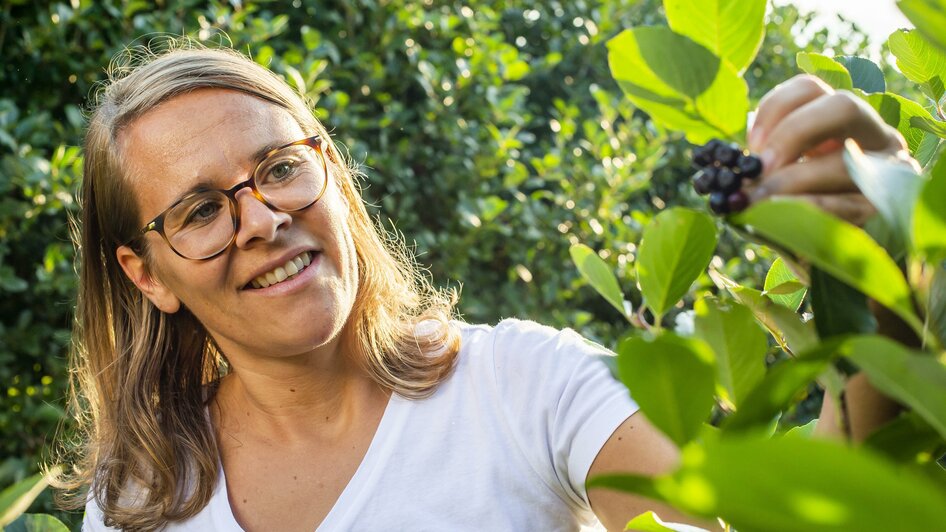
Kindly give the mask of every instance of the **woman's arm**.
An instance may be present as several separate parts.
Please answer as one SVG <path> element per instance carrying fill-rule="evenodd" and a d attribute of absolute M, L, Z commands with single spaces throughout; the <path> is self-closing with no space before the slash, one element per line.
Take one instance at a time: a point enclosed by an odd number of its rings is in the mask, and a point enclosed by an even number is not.
<path fill-rule="evenodd" d="M 678 464 L 679 453 L 675 445 L 647 420 L 643 413 L 638 411 L 621 424 L 607 441 L 592 464 L 587 478 L 610 473 L 628 473 L 651 476 L 672 472 Z M 623 531 L 627 522 L 645 511 L 653 511 L 665 522 L 689 524 L 711 530 L 720 530 L 719 526 L 712 522 L 705 522 L 681 513 L 673 508 L 643 497 L 604 488 L 593 488 L 587 491 L 592 510 L 609 531 Z"/>

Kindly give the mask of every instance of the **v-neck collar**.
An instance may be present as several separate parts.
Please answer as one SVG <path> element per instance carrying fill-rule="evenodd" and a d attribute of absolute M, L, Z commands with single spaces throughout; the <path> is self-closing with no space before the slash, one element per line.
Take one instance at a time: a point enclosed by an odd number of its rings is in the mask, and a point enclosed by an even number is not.
<path fill-rule="evenodd" d="M 410 401 L 392 392 L 380 421 L 366 453 L 351 479 L 342 491 L 332 508 L 314 532 L 324 532 L 346 529 L 351 519 L 352 512 L 361 507 L 369 491 L 365 488 L 371 485 L 381 470 L 380 465 L 386 462 L 394 447 L 405 421 Z M 230 506 L 225 474 L 222 464 L 218 468 L 218 485 L 210 504 L 214 520 L 224 525 L 223 530 L 243 531 L 237 521 Z"/>

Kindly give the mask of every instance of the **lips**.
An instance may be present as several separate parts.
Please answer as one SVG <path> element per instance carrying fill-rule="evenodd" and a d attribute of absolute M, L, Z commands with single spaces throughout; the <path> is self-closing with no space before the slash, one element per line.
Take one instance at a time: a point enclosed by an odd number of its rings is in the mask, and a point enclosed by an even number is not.
<path fill-rule="evenodd" d="M 294 257 L 283 264 L 266 273 L 259 275 L 250 282 L 247 287 L 256 289 L 268 287 L 285 281 L 292 278 L 297 275 L 311 264 L 314 253 L 313 251 L 305 251 Z"/>

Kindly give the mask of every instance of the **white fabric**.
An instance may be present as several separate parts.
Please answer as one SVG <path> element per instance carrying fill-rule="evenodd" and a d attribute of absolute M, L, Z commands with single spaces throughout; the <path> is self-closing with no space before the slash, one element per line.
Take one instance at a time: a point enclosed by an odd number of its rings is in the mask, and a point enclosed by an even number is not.
<path fill-rule="evenodd" d="M 624 386 L 614 379 L 599 356 L 608 356 L 571 330 L 559 331 L 527 321 L 505 320 L 495 327 L 456 324 L 462 329 L 462 342 L 456 370 L 427 400 L 408 400 L 393 394 L 365 457 L 318 531 L 378 530 L 409 531 L 518 530 L 573 531 L 596 522 L 589 505 L 584 484 L 594 458 L 616 428 L 638 409 Z M 229 507 L 224 471 L 210 502 L 198 515 L 168 526 L 167 530 L 200 530 L 241 531 Z M 82 529 L 89 532 L 105 530 L 98 507 L 90 500 Z"/>

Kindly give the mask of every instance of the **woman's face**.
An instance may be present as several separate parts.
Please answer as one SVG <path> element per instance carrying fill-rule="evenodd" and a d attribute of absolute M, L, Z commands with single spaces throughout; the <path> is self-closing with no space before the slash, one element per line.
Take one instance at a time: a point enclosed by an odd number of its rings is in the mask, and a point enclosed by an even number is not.
<path fill-rule="evenodd" d="M 247 187 L 236 193 L 241 221 L 232 246 L 218 256 L 200 262 L 179 257 L 154 230 L 145 235 L 152 254 L 148 266 L 127 247 L 119 248 L 118 257 L 127 274 L 162 311 L 175 312 L 182 303 L 199 319 L 230 359 L 241 356 L 288 356 L 306 353 L 320 347 L 337 345 L 337 337 L 349 315 L 356 294 L 358 274 L 354 244 L 348 225 L 348 204 L 332 178 L 319 202 L 299 212 L 275 212 L 255 198 Z M 287 111 L 273 104 L 239 92 L 219 89 L 202 89 L 172 98 L 133 121 L 119 136 L 120 147 L 139 209 L 142 226 L 197 186 L 226 189 L 250 177 L 265 150 L 308 137 Z M 264 288 L 254 288 L 253 281 L 299 257 L 312 262 L 292 277 Z"/>

